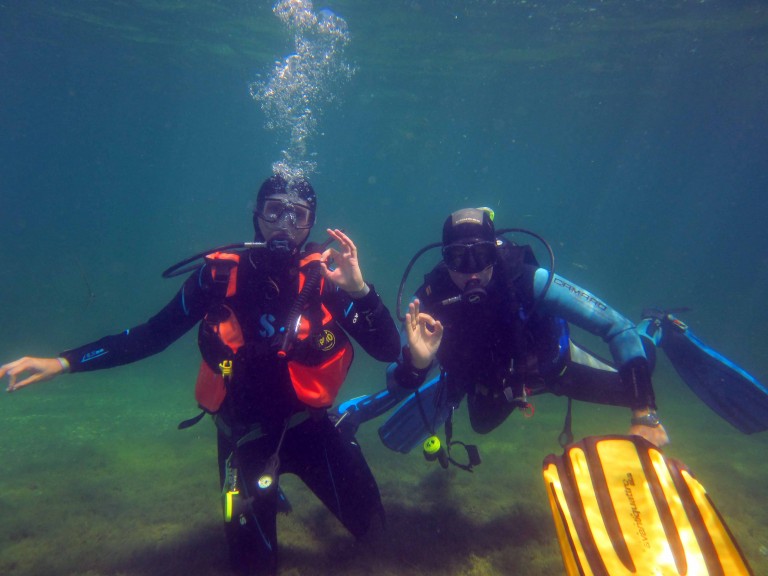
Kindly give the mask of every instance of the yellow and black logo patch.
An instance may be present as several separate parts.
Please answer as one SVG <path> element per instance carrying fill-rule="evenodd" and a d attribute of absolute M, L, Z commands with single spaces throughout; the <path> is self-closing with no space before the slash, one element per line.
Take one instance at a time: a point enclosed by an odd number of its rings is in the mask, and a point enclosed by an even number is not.
<path fill-rule="evenodd" d="M 334 348 L 336 342 L 336 338 L 334 334 L 329 329 L 324 329 L 322 333 L 318 333 L 315 337 L 315 341 L 314 343 L 316 348 L 325 352 L 326 352 Z"/>

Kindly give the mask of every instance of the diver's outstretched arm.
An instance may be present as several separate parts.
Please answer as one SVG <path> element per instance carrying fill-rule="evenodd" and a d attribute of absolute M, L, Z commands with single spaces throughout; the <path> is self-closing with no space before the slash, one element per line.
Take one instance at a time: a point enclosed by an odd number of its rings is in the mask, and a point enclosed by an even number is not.
<path fill-rule="evenodd" d="M 7 375 L 9 378 L 7 392 L 11 392 L 34 383 L 51 380 L 61 374 L 69 371 L 69 362 L 64 358 L 47 358 L 23 357 L 12 362 L 6 364 L 0 367 L 0 380 Z M 25 378 L 20 380 L 18 379 L 27 373 L 32 373 Z"/>

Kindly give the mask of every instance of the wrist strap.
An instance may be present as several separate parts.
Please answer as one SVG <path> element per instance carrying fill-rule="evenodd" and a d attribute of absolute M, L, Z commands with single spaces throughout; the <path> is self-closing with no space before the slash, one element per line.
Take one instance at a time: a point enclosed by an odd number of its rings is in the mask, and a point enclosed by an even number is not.
<path fill-rule="evenodd" d="M 371 290 L 368 284 L 364 283 L 363 288 L 357 291 L 352 292 L 348 292 L 348 295 L 353 299 L 359 299 L 363 298 L 369 294 Z"/>
<path fill-rule="evenodd" d="M 58 357 L 57 359 L 64 373 L 68 373 L 70 370 L 70 365 L 67 359 L 62 357 Z"/>
<path fill-rule="evenodd" d="M 639 425 L 654 428 L 658 427 L 662 424 L 656 413 L 651 412 L 642 416 L 634 417 L 630 420 L 632 425 Z"/>

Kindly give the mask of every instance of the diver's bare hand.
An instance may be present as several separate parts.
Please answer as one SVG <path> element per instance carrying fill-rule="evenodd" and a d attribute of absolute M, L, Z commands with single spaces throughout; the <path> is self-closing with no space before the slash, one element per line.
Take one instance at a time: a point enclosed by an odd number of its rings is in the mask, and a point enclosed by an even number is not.
<path fill-rule="evenodd" d="M 440 321 L 435 319 L 430 315 L 420 311 L 420 303 L 417 298 L 409 304 L 409 311 L 405 317 L 405 326 L 412 362 L 415 368 L 420 369 L 427 368 L 435 357 L 440 345 L 443 333 L 443 326 Z"/>
<path fill-rule="evenodd" d="M 320 264 L 323 276 L 347 292 L 355 294 L 366 291 L 366 287 L 359 264 L 357 248 L 352 240 L 339 229 L 332 230 L 328 228 L 327 233 L 341 245 L 341 252 L 329 247 L 321 256 Z M 334 269 L 329 268 L 329 263 L 336 264 Z"/>
<path fill-rule="evenodd" d="M 7 388 L 7 392 L 11 392 L 34 383 L 50 380 L 68 370 L 68 364 L 65 359 L 51 358 L 45 358 L 23 357 L 0 367 L 0 380 L 7 375 L 9 379 L 9 383 Z M 25 373 L 32 373 L 25 378 L 19 380 Z"/>

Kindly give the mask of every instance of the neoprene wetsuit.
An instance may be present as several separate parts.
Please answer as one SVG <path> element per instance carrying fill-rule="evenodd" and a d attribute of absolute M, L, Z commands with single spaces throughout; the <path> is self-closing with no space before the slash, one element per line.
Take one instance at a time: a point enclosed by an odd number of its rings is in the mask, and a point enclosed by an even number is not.
<path fill-rule="evenodd" d="M 374 289 L 356 301 L 328 281 L 320 293 L 309 299 L 301 317 L 317 319 L 312 333 L 320 332 L 321 337 L 297 342 L 285 360 L 277 356 L 281 334 L 299 292 L 300 273 L 298 257 L 287 261 L 256 250 L 239 253 L 235 279 L 223 286 L 216 282 L 218 264 L 211 261 L 189 276 L 171 302 L 146 323 L 60 354 L 69 361 L 72 372 L 102 369 L 133 362 L 162 351 L 194 326 L 200 324 L 199 340 L 203 356 L 211 371 L 217 371 L 218 355 L 229 353 L 233 368 L 226 386 L 226 395 L 215 415 L 218 431 L 220 476 L 224 483 L 226 461 L 233 454 L 245 495 L 255 496 L 249 513 L 239 522 L 235 520 L 225 525 L 234 567 L 247 573 L 273 574 L 277 564 L 276 519 L 278 492 L 275 488 L 262 494 L 255 484 L 267 462 L 277 449 L 281 435 L 285 437 L 279 450 L 280 472 L 295 472 L 356 537 L 366 534 L 373 516 L 383 513 L 378 487 L 354 438 L 342 434 L 329 419 L 324 406 L 309 407 L 298 398 L 296 380 L 288 368 L 290 358 L 306 358 L 340 349 L 350 335 L 376 360 L 391 362 L 398 358 L 399 336 L 389 312 Z M 238 320 L 243 342 L 235 354 L 213 336 L 222 324 L 218 322 L 231 314 Z"/>
<path fill-rule="evenodd" d="M 422 310 L 441 321 L 445 331 L 436 357 L 447 381 L 448 402 L 455 406 L 466 394 L 471 423 L 475 431 L 485 434 L 499 425 L 516 406 L 503 392 L 508 387 L 520 397 L 523 385 L 531 393 L 550 392 L 585 401 L 638 408 L 655 406 L 650 370 L 640 338 L 632 323 L 589 292 L 556 275 L 543 298 L 539 299 L 531 316 L 530 312 L 546 284 L 548 271 L 529 264 L 520 264 L 520 258 L 507 254 L 523 248 L 505 245 L 486 290 L 487 297 L 480 302 L 470 303 L 460 299 L 461 291 L 453 282 L 444 263 L 440 263 L 425 278 L 425 282 L 417 291 Z M 600 337 L 608 344 L 617 370 L 607 365 L 588 365 L 576 360 L 575 355 L 588 356 L 569 341 L 565 322 L 570 322 Z M 405 346 L 398 364 L 388 371 L 388 386 L 391 392 L 400 387 L 410 390 L 420 386 L 434 366 L 421 370 L 414 369 L 410 362 L 408 350 Z"/>

